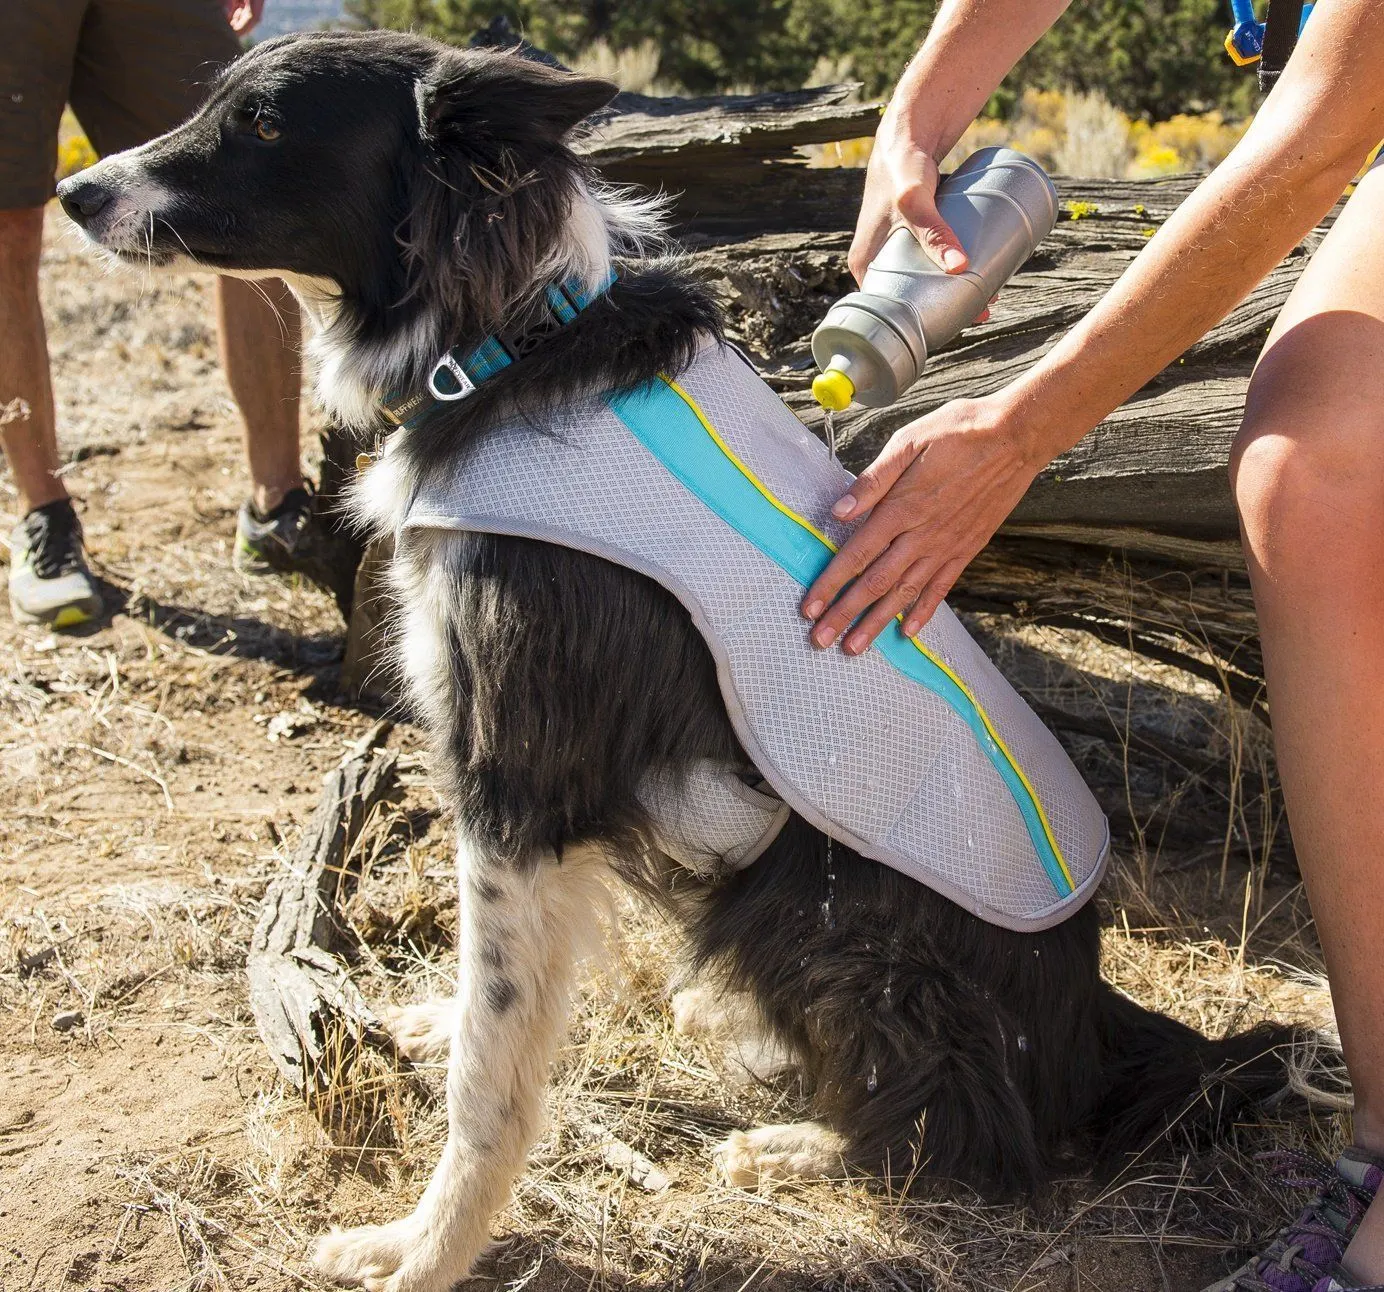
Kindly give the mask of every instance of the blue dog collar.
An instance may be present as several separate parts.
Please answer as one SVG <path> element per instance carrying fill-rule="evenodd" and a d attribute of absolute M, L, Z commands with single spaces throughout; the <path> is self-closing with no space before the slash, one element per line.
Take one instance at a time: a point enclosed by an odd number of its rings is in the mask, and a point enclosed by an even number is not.
<path fill-rule="evenodd" d="M 603 283 L 589 291 L 575 276 L 545 288 L 543 300 L 546 308 L 535 323 L 521 331 L 492 334 L 467 353 L 455 348 L 445 353 L 430 371 L 423 390 L 390 393 L 379 404 L 382 415 L 393 427 L 412 428 L 442 405 L 465 400 L 482 383 L 535 350 L 551 333 L 575 320 L 592 302 L 606 294 L 618 275 L 612 269 Z"/>

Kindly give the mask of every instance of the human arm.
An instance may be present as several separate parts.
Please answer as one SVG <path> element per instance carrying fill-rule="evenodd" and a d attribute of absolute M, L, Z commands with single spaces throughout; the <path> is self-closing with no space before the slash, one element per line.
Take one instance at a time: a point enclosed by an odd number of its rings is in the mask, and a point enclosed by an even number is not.
<path fill-rule="evenodd" d="M 1028 372 L 990 396 L 951 403 L 901 429 L 836 507 L 839 519 L 866 518 L 804 598 L 804 614 L 819 621 L 811 636 L 818 645 L 830 645 L 863 611 L 865 616 L 845 640 L 849 653 L 862 652 L 896 614 L 904 614 L 906 632 L 917 632 L 1047 462 L 1068 448 L 1219 321 L 1327 213 L 1384 130 L 1384 80 L 1378 76 L 1376 52 L 1384 41 L 1384 5 L 1376 0 L 1335 0 L 1315 12 L 1288 67 L 1241 142 L 1164 225 L 1097 306 Z"/>
<path fill-rule="evenodd" d="M 864 197 L 848 261 L 857 282 L 895 227 L 908 227 L 933 260 L 948 273 L 966 268 L 966 253 L 935 207 L 938 167 L 1014 65 L 1070 4 L 1071 0 L 944 0 L 923 44 L 902 75 L 881 120 L 867 170 Z"/>

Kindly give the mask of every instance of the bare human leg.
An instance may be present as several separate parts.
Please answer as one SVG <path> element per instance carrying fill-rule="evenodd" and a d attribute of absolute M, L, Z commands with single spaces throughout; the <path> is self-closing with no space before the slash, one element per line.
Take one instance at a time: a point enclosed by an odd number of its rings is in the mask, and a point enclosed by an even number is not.
<path fill-rule="evenodd" d="M 301 388 L 300 321 L 298 303 L 281 279 L 247 281 L 223 276 L 217 280 L 216 296 L 221 356 L 227 379 L 242 415 L 245 449 L 251 477 L 253 503 L 262 515 L 274 510 L 287 492 L 303 484 L 299 437 L 299 409 Z"/>
<path fill-rule="evenodd" d="M 1384 1155 L 1384 757 L 1384 390 L 1384 169 L 1365 177 L 1286 304 L 1256 369 L 1231 469 L 1261 627 L 1276 746 L 1296 849 L 1323 948 L 1355 1101 L 1353 1128 L 1357 1147 Z M 1384 1281 L 1384 1202 L 1375 1200 L 1345 1255 L 1345 1269 L 1364 1284 Z"/>
<path fill-rule="evenodd" d="M 9 565 L 6 581 L 11 614 L 15 621 L 61 629 L 76 628 L 91 621 L 102 609 L 102 600 L 84 556 L 81 527 L 60 474 L 51 379 L 38 282 L 44 211 L 42 207 L 0 210 L 0 437 L 18 497 L 20 521 L 9 534 Z"/>
<path fill-rule="evenodd" d="M 68 496 L 59 474 L 52 387 L 47 351 L 46 332 L 38 293 L 38 274 L 43 226 L 43 207 L 0 211 L 0 438 L 18 493 L 20 515 Z"/>

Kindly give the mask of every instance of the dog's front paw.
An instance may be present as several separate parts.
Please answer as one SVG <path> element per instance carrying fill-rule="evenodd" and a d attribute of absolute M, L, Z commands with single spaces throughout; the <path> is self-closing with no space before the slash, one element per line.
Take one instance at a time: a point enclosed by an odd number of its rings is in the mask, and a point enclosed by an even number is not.
<path fill-rule="evenodd" d="M 364 1287 L 368 1292 L 448 1292 L 470 1272 L 464 1264 L 459 1269 L 421 1223 L 412 1216 L 390 1224 L 331 1231 L 317 1241 L 313 1262 L 325 1276 L 343 1285 Z"/>
<path fill-rule="evenodd" d="M 718 1173 L 724 1183 L 735 1188 L 764 1190 L 783 1182 L 836 1176 L 841 1173 L 844 1142 L 841 1136 L 820 1123 L 808 1122 L 796 1124 L 761 1126 L 748 1131 L 735 1131 L 713 1151 Z"/>
<path fill-rule="evenodd" d="M 435 1000 L 406 1006 L 390 1006 L 383 1011 L 383 1022 L 400 1053 L 414 1064 L 445 1063 L 449 1053 L 456 1008 L 454 1001 Z"/>

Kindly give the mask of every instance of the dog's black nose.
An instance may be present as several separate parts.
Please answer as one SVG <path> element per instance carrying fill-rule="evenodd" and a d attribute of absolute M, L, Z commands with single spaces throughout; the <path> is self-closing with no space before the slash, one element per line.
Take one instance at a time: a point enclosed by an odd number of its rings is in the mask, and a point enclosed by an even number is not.
<path fill-rule="evenodd" d="M 58 197 L 65 212 L 74 222 L 83 227 L 111 201 L 112 193 L 102 185 L 77 176 L 66 180 L 58 186 Z"/>

